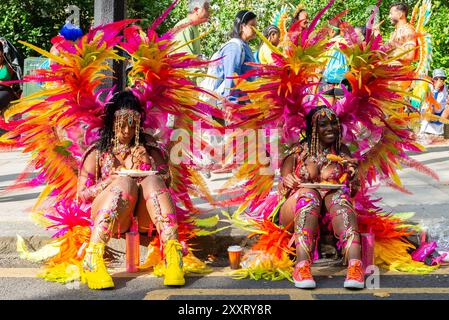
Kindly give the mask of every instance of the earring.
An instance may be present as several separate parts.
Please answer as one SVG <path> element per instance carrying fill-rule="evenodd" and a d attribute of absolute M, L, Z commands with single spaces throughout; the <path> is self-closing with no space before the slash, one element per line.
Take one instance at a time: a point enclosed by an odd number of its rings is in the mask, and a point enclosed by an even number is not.
<path fill-rule="evenodd" d="M 116 121 L 114 125 L 114 147 L 116 151 L 118 148 L 118 141 L 117 137 L 118 129 L 118 120 L 116 117 Z"/>
<path fill-rule="evenodd" d="M 138 118 L 136 119 L 135 136 L 135 146 L 138 146 L 139 145 L 139 141 L 140 125 L 140 118 Z"/>
<path fill-rule="evenodd" d="M 315 120 L 312 125 L 312 148 L 311 152 L 313 156 L 317 156 L 317 129 L 316 131 L 317 124 L 317 120 Z"/>
<path fill-rule="evenodd" d="M 337 121 L 339 130 L 337 138 L 337 147 L 336 145 L 337 149 L 338 150 L 336 150 L 338 154 L 340 153 L 341 145 L 341 141 L 342 135 L 340 123 L 337 117 Z"/>

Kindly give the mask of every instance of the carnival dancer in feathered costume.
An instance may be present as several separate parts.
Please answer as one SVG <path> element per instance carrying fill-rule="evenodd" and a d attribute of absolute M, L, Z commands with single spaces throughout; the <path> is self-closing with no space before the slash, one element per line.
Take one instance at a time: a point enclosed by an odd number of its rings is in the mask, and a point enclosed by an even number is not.
<path fill-rule="evenodd" d="M 410 99 L 411 104 L 417 111 L 421 112 L 422 119 L 421 126 L 422 128 L 428 122 L 439 121 L 440 116 L 435 115 L 435 110 L 439 110 L 439 105 L 433 94 L 432 85 L 432 79 L 429 74 L 431 68 L 432 58 L 432 36 L 427 30 L 427 26 L 430 20 L 432 12 L 432 0 L 420 0 L 415 5 L 411 18 L 410 23 L 415 29 L 417 37 L 418 47 L 418 62 L 415 71 L 418 79 L 424 79 L 427 81 L 414 81 L 410 87 L 410 91 L 413 93 Z M 449 124 L 448 120 L 443 118 L 444 123 Z"/>
<path fill-rule="evenodd" d="M 412 86 L 413 96 L 411 99 L 412 106 L 419 110 L 422 110 L 424 104 L 431 104 L 436 103 L 431 94 L 429 73 L 432 60 L 432 39 L 426 28 L 430 20 L 432 9 L 432 4 L 431 0 L 421 0 L 416 3 L 411 17 L 410 24 L 415 26 L 416 34 L 417 32 L 418 50 L 418 63 L 414 72 L 418 75 L 419 79 L 426 79 L 429 81 L 415 81 Z"/>
<path fill-rule="evenodd" d="M 407 65 L 417 63 L 414 72 L 418 80 L 400 83 L 401 89 L 410 92 L 409 99 L 413 111 L 423 112 L 423 118 L 430 121 L 433 120 L 432 107 L 437 104 L 431 92 L 431 78 L 429 75 L 432 59 L 432 37 L 426 29 L 431 17 L 432 11 L 432 0 L 418 0 L 415 5 L 408 24 L 406 18 L 407 4 L 397 3 L 392 6 L 390 10 L 390 18 L 392 22 L 396 23 L 396 28 L 391 36 L 387 46 L 391 49 L 391 57 L 395 59 L 390 63 Z M 398 8 L 403 10 L 402 13 L 405 18 L 403 18 L 405 23 L 399 24 L 397 14 L 402 12 Z"/>
<path fill-rule="evenodd" d="M 423 151 L 408 126 L 415 118 L 401 112 L 407 104 L 403 98 L 406 93 L 397 90 L 397 82 L 415 80 L 412 66 L 391 66 L 388 53 L 382 49 L 380 35 L 375 37 L 372 32 L 374 12 L 368 24 L 366 39 L 361 39 L 350 25 L 344 23 L 346 43 L 339 46 L 349 62 L 349 71 L 345 76 L 350 86 L 341 86 L 345 97 L 332 106 L 320 92 L 311 98 L 309 87 L 317 86 L 308 79 L 321 78 L 316 72 L 326 58 L 325 51 L 334 44 L 327 37 L 326 27 L 314 30 L 321 16 L 335 1 L 331 1 L 301 34 L 292 32 L 290 42 L 282 51 L 272 46 L 274 65 L 259 65 L 237 81 L 237 88 L 247 93 L 251 102 L 238 108 L 229 105 L 235 120 L 233 127 L 271 130 L 282 129 L 280 141 L 284 147 L 284 158 L 281 164 L 278 191 L 272 191 L 275 175 L 268 175 L 268 165 L 244 163 L 227 185 L 243 181 L 243 191 L 241 196 L 222 202 L 222 205 L 241 205 L 231 216 L 224 212 L 234 224 L 258 236 L 250 251 L 244 256 L 241 269 L 232 273 L 238 278 L 269 279 L 276 280 L 287 278 L 301 288 L 312 288 L 316 285 L 311 273 L 311 263 L 318 258 L 317 245 L 320 232 L 323 228 L 333 231 L 348 267 L 345 288 L 364 288 L 364 267 L 361 260 L 361 233 L 372 232 L 375 236 L 375 264 L 395 270 L 425 273 L 437 268 L 412 260 L 409 251 L 416 248 L 405 239 L 417 229 L 397 216 L 382 211 L 370 195 L 380 182 L 407 193 L 396 172 L 404 166 L 412 167 L 435 178 L 436 174 L 408 156 L 407 151 L 419 152 Z M 245 76 L 259 76 L 254 82 L 244 81 Z M 270 145 L 267 152 L 275 157 L 275 149 Z M 294 242 L 296 250 L 296 256 L 291 247 Z M 276 168 L 276 160 L 270 164 Z"/>
<path fill-rule="evenodd" d="M 31 152 L 31 159 L 25 172 L 38 170 L 38 177 L 26 182 L 27 174 L 21 174 L 12 189 L 47 184 L 33 209 L 33 218 L 42 225 L 55 232 L 53 241 L 38 251 L 29 253 L 22 238 L 18 238 L 18 250 L 21 257 L 36 261 L 45 261 L 45 270 L 40 276 L 50 281 L 68 282 L 81 278 L 93 290 L 113 287 L 114 283 L 106 268 L 103 255 L 110 236 L 126 232 L 136 218 L 141 232 L 157 231 L 142 269 L 152 267 L 157 275 L 164 275 L 164 285 L 184 285 L 184 272 L 208 272 L 206 265 L 192 254 L 188 241 L 195 236 L 208 233 L 203 227 L 212 227 L 218 218 L 198 219 L 199 210 L 193 206 L 189 193 L 212 201 L 204 181 L 189 163 L 174 164 L 168 161 L 170 129 L 163 130 L 169 114 L 182 115 L 181 128 L 191 131 L 193 121 L 201 120 L 207 125 L 215 125 L 208 120 L 209 113 L 221 117 L 219 113 L 198 100 L 200 89 L 190 80 L 188 68 L 201 66 L 207 63 L 184 53 L 172 54 L 180 44 L 174 41 L 174 30 L 160 36 L 155 31 L 176 3 L 173 4 L 146 32 L 127 21 L 117 22 L 95 28 L 75 42 L 66 41 L 60 37 L 52 41 L 59 43 L 59 55 L 55 56 L 30 44 L 25 44 L 52 60 L 51 70 L 37 70 L 35 75 L 28 76 L 24 81 L 36 81 L 46 84 L 46 89 L 18 101 L 4 114 L 7 122 L 1 124 L 11 131 L 4 135 L 0 141 L 2 148 L 22 147 L 24 152 Z M 101 89 L 110 69 L 108 60 L 123 60 L 118 54 L 118 44 L 131 56 L 133 67 L 129 74 L 135 86 L 126 91 L 112 95 L 113 88 Z M 151 175 L 136 178 L 127 174 L 136 171 L 150 171 Z M 152 135 L 157 127 L 162 129 L 158 136 Z M 11 117 L 21 115 L 21 120 L 12 121 Z M 192 155 L 186 150 L 187 157 Z"/>
<path fill-rule="evenodd" d="M 300 34 L 303 30 L 307 28 L 308 22 L 308 14 L 304 5 L 301 3 L 295 7 L 291 4 L 282 6 L 278 11 L 274 13 L 271 21 L 271 25 L 277 26 L 280 31 L 280 40 L 281 38 L 280 47 L 282 47 L 289 43 L 289 38 L 294 33 Z"/>

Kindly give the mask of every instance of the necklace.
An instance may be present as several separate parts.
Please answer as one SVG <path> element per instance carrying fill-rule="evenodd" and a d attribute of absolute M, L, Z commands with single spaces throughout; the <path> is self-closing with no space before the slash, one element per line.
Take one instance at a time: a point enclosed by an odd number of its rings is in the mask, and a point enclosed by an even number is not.
<path fill-rule="evenodd" d="M 317 153 L 319 154 L 317 155 L 311 155 L 310 158 L 316 163 L 318 167 L 322 167 L 325 164 L 329 162 L 329 163 L 332 162 L 327 159 L 327 155 L 331 153 L 330 149 L 329 148 L 325 148 Z"/>
<path fill-rule="evenodd" d="M 125 159 L 126 155 L 130 153 L 130 147 L 126 144 L 124 144 L 118 143 L 116 147 L 114 147 L 113 152 L 115 155 L 119 156 L 123 159 Z"/>

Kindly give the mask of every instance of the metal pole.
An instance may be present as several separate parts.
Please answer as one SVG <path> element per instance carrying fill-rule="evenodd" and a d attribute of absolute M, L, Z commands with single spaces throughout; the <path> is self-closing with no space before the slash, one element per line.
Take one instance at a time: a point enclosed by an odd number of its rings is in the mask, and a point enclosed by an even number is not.
<path fill-rule="evenodd" d="M 95 26 L 106 24 L 111 22 L 118 21 L 125 19 L 126 15 L 126 0 L 95 0 L 94 5 L 94 22 Z M 124 89 L 126 84 L 125 73 L 125 64 L 121 61 L 114 61 L 113 63 L 111 62 L 114 73 L 114 79 L 109 81 L 106 85 L 107 87 L 116 86 L 116 91 L 120 91 Z"/>

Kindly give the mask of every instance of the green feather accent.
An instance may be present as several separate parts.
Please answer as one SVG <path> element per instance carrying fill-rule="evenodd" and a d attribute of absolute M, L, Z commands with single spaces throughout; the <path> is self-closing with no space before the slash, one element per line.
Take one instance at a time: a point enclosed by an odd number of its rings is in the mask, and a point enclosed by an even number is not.
<path fill-rule="evenodd" d="M 391 217 L 396 218 L 398 218 L 402 220 L 408 220 L 412 218 L 415 214 L 415 212 L 402 212 L 400 213 L 395 213 L 391 215 Z"/>
<path fill-rule="evenodd" d="M 216 226 L 219 221 L 219 216 L 218 214 L 216 215 L 208 218 L 200 219 L 196 219 L 194 223 L 197 227 L 204 228 L 212 228 Z"/>
<path fill-rule="evenodd" d="M 232 226 L 226 226 L 224 227 L 223 227 L 216 229 L 212 231 L 202 230 L 195 230 L 195 235 L 198 236 L 206 236 L 214 234 L 226 229 L 230 228 Z"/>
<path fill-rule="evenodd" d="M 284 196 L 278 204 L 273 211 L 269 216 L 267 219 L 267 220 L 271 219 L 272 222 L 274 222 L 278 212 L 279 212 L 280 208 L 285 201 L 286 201 L 286 197 Z"/>
<path fill-rule="evenodd" d="M 33 262 L 39 262 L 44 261 L 58 254 L 60 250 L 61 242 L 53 242 L 43 247 L 37 251 L 31 252 L 28 249 L 24 239 L 19 235 L 17 235 L 17 239 L 16 248 L 20 258 Z"/>
<path fill-rule="evenodd" d="M 72 142 L 67 140 L 66 141 L 62 141 L 60 145 L 55 146 L 54 151 L 58 153 L 63 156 L 67 157 L 71 155 L 71 153 L 67 150 L 72 144 Z"/>

